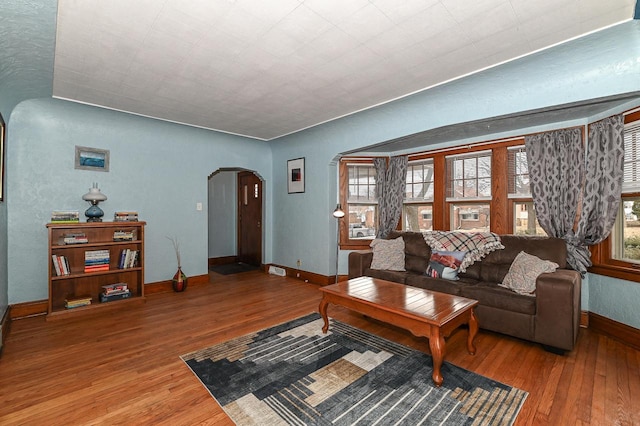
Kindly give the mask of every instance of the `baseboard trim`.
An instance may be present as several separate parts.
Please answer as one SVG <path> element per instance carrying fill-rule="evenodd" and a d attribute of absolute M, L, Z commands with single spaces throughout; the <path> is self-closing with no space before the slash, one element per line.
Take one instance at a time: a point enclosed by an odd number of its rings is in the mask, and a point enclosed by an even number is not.
<path fill-rule="evenodd" d="M 287 277 L 298 279 L 307 282 L 324 286 L 335 283 L 335 276 L 328 276 L 314 273 L 298 269 L 288 267 L 276 264 L 267 264 L 264 269 L 267 273 L 270 265 L 272 266 L 284 269 Z M 339 275 L 338 280 L 341 281 L 347 279 L 347 275 Z"/>
<path fill-rule="evenodd" d="M 640 330 L 630 326 L 594 313 L 589 313 L 589 328 L 597 332 L 604 334 L 629 346 L 637 350 L 640 350 Z"/>
<path fill-rule="evenodd" d="M 2 338 L 0 344 L 0 358 L 2 355 L 6 339 L 8 337 L 10 330 L 11 321 L 10 317 L 10 313 L 11 307 L 8 305 L 4 312 L 0 321 L 0 329 L 2 334 Z"/>
<path fill-rule="evenodd" d="M 226 256 L 224 257 L 208 258 L 208 266 L 212 266 L 216 265 L 227 264 L 237 263 L 239 261 L 238 260 L 237 256 Z"/>
<path fill-rule="evenodd" d="M 584 328 L 588 328 L 589 326 L 589 312 L 587 311 L 581 311 L 580 318 L 580 327 Z"/>
<path fill-rule="evenodd" d="M 10 306 L 10 316 L 9 316 L 11 320 L 25 318 L 29 317 L 42 315 L 46 315 L 48 311 L 48 300 L 42 300 L 38 301 L 25 302 L 14 304 Z"/>
<path fill-rule="evenodd" d="M 145 284 L 144 292 L 146 296 L 153 294 L 171 292 L 173 291 L 172 282 L 171 280 L 167 280 L 163 281 L 155 282 Z M 188 277 L 187 286 L 187 292 L 189 287 L 192 287 L 209 284 L 209 277 L 207 273 L 202 275 Z"/>

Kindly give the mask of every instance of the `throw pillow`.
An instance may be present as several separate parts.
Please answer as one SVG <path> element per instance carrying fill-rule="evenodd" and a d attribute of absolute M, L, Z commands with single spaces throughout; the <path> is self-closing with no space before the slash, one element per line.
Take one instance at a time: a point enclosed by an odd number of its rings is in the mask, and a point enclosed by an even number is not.
<path fill-rule="evenodd" d="M 432 277 L 454 280 L 458 280 L 458 271 L 467 252 L 462 251 L 433 251 L 429 262 L 429 266 L 427 269 L 426 274 Z"/>
<path fill-rule="evenodd" d="M 405 244 L 402 237 L 388 240 L 384 239 L 374 239 L 369 246 L 373 249 L 373 257 L 371 265 L 371 269 L 398 271 L 405 271 Z"/>
<path fill-rule="evenodd" d="M 521 251 L 514 260 L 509 270 L 500 286 L 510 289 L 516 293 L 531 296 L 535 295 L 537 277 L 543 273 L 548 273 L 553 272 L 560 266 L 556 263 L 541 259 L 536 256 Z"/>

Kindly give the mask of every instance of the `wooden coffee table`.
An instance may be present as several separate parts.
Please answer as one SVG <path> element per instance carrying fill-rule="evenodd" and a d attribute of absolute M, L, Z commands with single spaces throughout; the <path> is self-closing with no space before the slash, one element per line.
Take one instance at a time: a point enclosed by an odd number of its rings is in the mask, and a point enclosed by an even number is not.
<path fill-rule="evenodd" d="M 360 277 L 319 288 L 324 294 L 319 306 L 319 311 L 324 321 L 323 333 L 327 333 L 329 325 L 327 314 L 327 308 L 330 303 L 344 307 L 381 321 L 407 329 L 414 335 L 428 338 L 433 362 L 433 370 L 432 379 L 437 387 L 443 383 L 441 368 L 446 351 L 444 338 L 449 336 L 452 331 L 464 324 L 468 324 L 469 330 L 467 348 L 471 355 L 475 355 L 474 339 L 478 330 L 478 323 L 473 311 L 478 301 L 462 297 L 427 290 L 369 277 Z"/>

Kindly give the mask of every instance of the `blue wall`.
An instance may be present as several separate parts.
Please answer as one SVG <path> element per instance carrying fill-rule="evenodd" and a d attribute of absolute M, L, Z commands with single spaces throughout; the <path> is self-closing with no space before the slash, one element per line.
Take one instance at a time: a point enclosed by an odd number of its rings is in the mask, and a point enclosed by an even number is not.
<path fill-rule="evenodd" d="M 301 258 L 303 269 L 327 275 L 334 274 L 335 250 L 335 220 L 331 217 L 337 198 L 336 169 L 333 163 L 341 153 L 360 149 L 383 141 L 442 126 L 556 105 L 640 90 L 640 20 L 626 23 L 542 52 L 400 100 L 273 141 L 274 207 L 274 262 L 294 268 L 296 259 Z M 302 194 L 286 194 L 286 160 L 306 156 L 306 192 Z M 636 317 L 638 298 L 621 286 L 615 286 L 616 308 Z M 340 273 L 347 274 L 347 252 L 340 254 Z M 604 277 L 593 281 L 593 286 L 600 287 L 614 281 Z M 572 123 L 549 123 L 553 127 L 577 124 Z M 583 300 L 583 309 L 589 309 L 590 300 Z M 596 302 L 606 317 L 608 309 Z M 526 134 L 532 129 L 521 129 L 516 134 Z M 506 135 L 488 135 L 484 140 Z M 600 292 L 594 291 L 591 298 L 599 296 Z M 451 141 L 448 145 L 456 145 L 461 141 Z M 609 305 L 611 299 L 602 304 Z"/>
<path fill-rule="evenodd" d="M 146 235 L 145 282 L 153 282 L 171 279 L 177 266 L 172 245 L 166 236 L 179 236 L 183 269 L 189 275 L 206 274 L 208 245 L 207 217 L 208 175 L 222 167 L 237 167 L 256 171 L 265 178 L 267 189 L 271 184 L 271 149 L 263 142 L 53 99 L 38 99 L 21 102 L 13 111 L 11 118 L 11 142 L 7 151 L 7 192 L 11 195 L 7 203 L 8 279 L 9 283 L 8 300 L 10 304 L 48 298 L 47 275 L 47 234 L 45 225 L 50 219 L 51 210 L 76 209 L 83 212 L 89 205 L 80 198 L 96 181 L 108 200 L 100 204 L 108 219 L 117 210 L 138 210 L 141 219 L 147 222 Z M 110 169 L 107 173 L 74 169 L 75 145 L 85 146 L 110 150 Z M 265 258 L 269 261 L 271 230 L 267 226 Z M 203 203 L 203 211 L 196 211 L 197 202 Z"/>

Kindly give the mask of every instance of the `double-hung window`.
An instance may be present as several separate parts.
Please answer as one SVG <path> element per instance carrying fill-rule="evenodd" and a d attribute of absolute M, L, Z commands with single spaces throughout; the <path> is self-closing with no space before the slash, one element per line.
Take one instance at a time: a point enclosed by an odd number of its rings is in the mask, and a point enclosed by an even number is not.
<path fill-rule="evenodd" d="M 446 201 L 449 213 L 448 220 L 450 230 L 455 230 L 473 232 L 484 232 L 490 230 L 490 223 L 492 179 L 492 150 L 486 150 L 469 153 L 445 156 L 447 177 L 446 188 Z"/>
<path fill-rule="evenodd" d="M 377 230 L 378 216 L 378 204 L 376 190 L 376 171 L 371 161 L 363 162 L 351 162 L 347 161 L 344 165 L 346 169 L 346 203 L 343 203 L 347 213 L 345 217 L 348 229 L 346 236 L 341 240 L 345 244 L 354 244 L 363 243 L 362 240 L 370 240 L 374 238 Z M 368 245 L 368 241 L 364 244 Z"/>
<path fill-rule="evenodd" d="M 410 161 L 407 168 L 405 196 L 403 207 L 403 229 L 407 231 L 421 232 L 428 231 L 433 229 L 433 208 L 434 186 L 434 167 L 433 158 L 424 160 Z"/>
<path fill-rule="evenodd" d="M 611 257 L 614 259 L 635 264 L 640 264 L 640 139 L 640 113 L 635 121 L 626 120 L 624 131 L 624 147 L 625 151 L 624 164 L 624 173 L 622 189 L 622 197 L 617 218 L 611 236 Z"/>
<path fill-rule="evenodd" d="M 508 176 L 508 189 L 507 195 L 510 202 L 513 219 L 512 224 L 513 234 L 530 235 L 546 235 L 545 231 L 541 228 L 537 220 L 531 192 L 528 165 L 526 153 L 524 144 L 516 146 L 511 146 L 507 148 Z"/>

